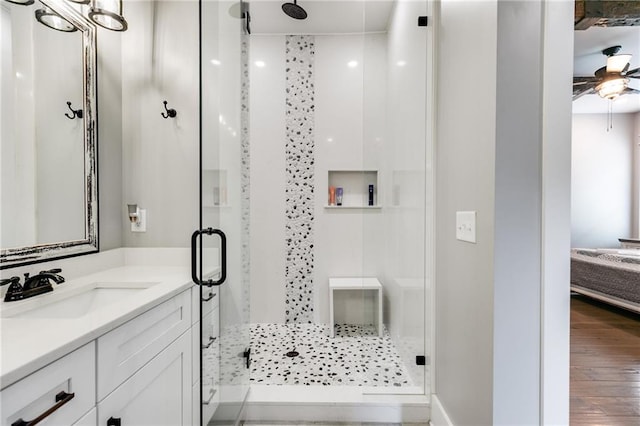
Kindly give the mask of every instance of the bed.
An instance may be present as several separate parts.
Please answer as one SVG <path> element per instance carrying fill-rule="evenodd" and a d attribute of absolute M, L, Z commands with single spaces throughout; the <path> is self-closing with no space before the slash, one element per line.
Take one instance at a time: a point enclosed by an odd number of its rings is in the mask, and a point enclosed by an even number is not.
<path fill-rule="evenodd" d="M 640 248 L 628 248 L 624 249 L 572 249 L 571 258 L 571 290 L 575 292 L 624 308 L 640 313 Z"/>

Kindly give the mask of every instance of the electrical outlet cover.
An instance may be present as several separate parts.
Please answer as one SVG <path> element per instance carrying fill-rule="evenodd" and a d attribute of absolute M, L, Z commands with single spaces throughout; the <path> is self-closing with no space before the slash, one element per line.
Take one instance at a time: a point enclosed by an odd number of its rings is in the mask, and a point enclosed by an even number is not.
<path fill-rule="evenodd" d="M 472 243 L 476 243 L 476 211 L 457 211 L 456 214 L 456 237 L 458 240 Z"/>
<path fill-rule="evenodd" d="M 139 212 L 138 222 L 132 222 L 131 225 L 131 232 L 146 232 L 146 209 L 140 209 Z"/>

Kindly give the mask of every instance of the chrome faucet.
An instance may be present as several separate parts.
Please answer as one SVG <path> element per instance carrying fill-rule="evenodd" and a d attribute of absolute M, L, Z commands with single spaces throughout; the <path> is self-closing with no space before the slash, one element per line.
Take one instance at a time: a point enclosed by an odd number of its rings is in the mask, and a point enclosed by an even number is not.
<path fill-rule="evenodd" d="M 24 285 L 20 285 L 20 278 L 16 276 L 0 281 L 0 286 L 9 284 L 4 300 L 5 302 L 21 300 L 25 299 L 45 293 L 53 291 L 52 281 L 58 284 L 65 282 L 65 278 L 58 274 L 63 271 L 58 268 L 45 271 L 41 271 L 37 274 L 33 276 L 29 276 L 29 272 L 24 274 Z"/>

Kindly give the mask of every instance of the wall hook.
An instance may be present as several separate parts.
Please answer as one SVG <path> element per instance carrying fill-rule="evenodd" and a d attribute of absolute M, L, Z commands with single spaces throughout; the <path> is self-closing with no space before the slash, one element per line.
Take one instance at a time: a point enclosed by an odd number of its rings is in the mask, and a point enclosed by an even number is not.
<path fill-rule="evenodd" d="M 72 113 L 72 116 L 68 113 L 63 114 L 68 118 L 73 119 L 77 118 L 82 119 L 83 117 L 83 113 L 82 109 L 80 109 L 74 110 L 71 106 L 71 102 L 67 100 L 67 104 L 69 109 Z"/>
<path fill-rule="evenodd" d="M 161 113 L 162 117 L 166 119 L 170 117 L 171 118 L 175 118 L 177 115 L 177 113 L 175 109 L 173 109 L 167 108 L 167 102 L 166 99 L 163 103 L 165 108 L 166 114 L 165 113 Z"/>

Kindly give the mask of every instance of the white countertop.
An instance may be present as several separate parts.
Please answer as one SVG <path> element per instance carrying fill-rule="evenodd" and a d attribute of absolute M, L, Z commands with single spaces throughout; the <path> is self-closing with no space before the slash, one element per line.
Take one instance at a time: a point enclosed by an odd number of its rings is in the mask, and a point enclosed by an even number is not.
<path fill-rule="evenodd" d="M 54 285 L 54 291 L 25 300 L 13 302 L 0 302 L 0 389 L 4 388 L 72 351 L 78 348 L 174 296 L 190 288 L 194 284 L 191 280 L 189 268 L 178 266 L 121 266 L 69 280 L 61 285 Z M 58 300 L 65 294 L 73 294 L 83 287 L 90 286 L 97 282 L 127 282 L 156 283 L 151 286 L 134 294 L 125 300 L 104 306 L 77 318 L 6 318 L 10 309 L 16 310 L 25 304 L 43 304 L 47 297 L 55 296 Z"/>

